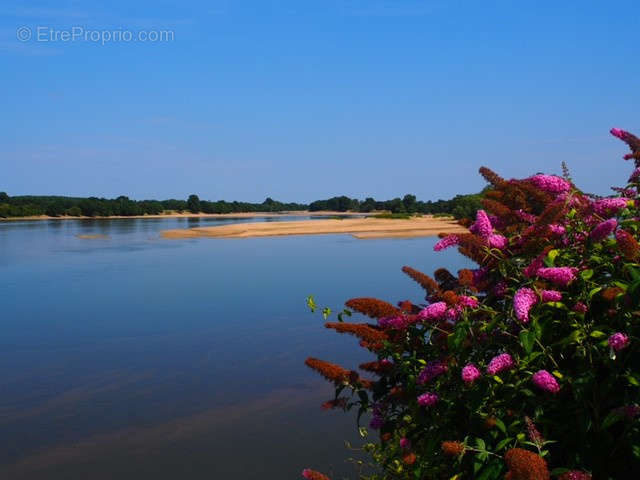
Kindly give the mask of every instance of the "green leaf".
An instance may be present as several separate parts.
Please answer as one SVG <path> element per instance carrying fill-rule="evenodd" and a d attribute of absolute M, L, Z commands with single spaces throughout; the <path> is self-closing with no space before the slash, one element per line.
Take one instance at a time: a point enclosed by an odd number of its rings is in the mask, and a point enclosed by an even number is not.
<path fill-rule="evenodd" d="M 478 450 L 485 451 L 486 449 L 486 445 L 483 439 L 481 438 L 476 438 L 476 446 Z"/>
<path fill-rule="evenodd" d="M 630 385 L 637 387 L 640 386 L 640 382 L 636 377 L 631 374 L 628 374 L 626 377 Z"/>
<path fill-rule="evenodd" d="M 495 480 L 502 477 L 501 473 L 502 471 L 502 465 L 495 463 L 491 463 L 484 468 L 481 473 L 477 478 L 477 480 Z"/>
<path fill-rule="evenodd" d="M 495 419 L 495 423 L 498 429 L 504 434 L 506 434 L 506 427 L 503 421 L 499 419 Z"/>
<path fill-rule="evenodd" d="M 602 428 L 606 429 L 613 425 L 621 420 L 622 420 L 622 416 L 617 413 L 618 412 L 612 411 L 605 418 L 602 424 Z"/>
<path fill-rule="evenodd" d="M 536 333 L 531 330 L 522 330 L 519 334 L 520 341 L 527 355 L 531 353 L 534 344 L 536 339 Z"/>
<path fill-rule="evenodd" d="M 590 336 L 597 339 L 600 338 L 606 337 L 606 334 L 600 331 L 596 330 L 597 331 L 592 331 L 590 334 Z"/>
<path fill-rule="evenodd" d="M 640 280 L 640 270 L 634 267 L 629 264 L 626 264 L 625 267 L 629 272 L 634 282 L 639 282 Z"/>
<path fill-rule="evenodd" d="M 323 319 L 326 320 L 331 314 L 331 309 L 328 307 L 324 307 L 322 311 Z"/>
<path fill-rule="evenodd" d="M 614 281 L 613 284 L 614 285 L 620 288 L 626 292 L 629 286 L 628 284 L 620 281 Z"/>
<path fill-rule="evenodd" d="M 312 314 L 313 313 L 314 313 L 317 307 L 313 296 L 311 295 L 309 295 L 306 299 L 306 303 Z"/>
<path fill-rule="evenodd" d="M 591 289 L 588 295 L 589 299 L 590 299 L 597 293 L 603 289 L 603 287 L 598 287 Z"/>
<path fill-rule="evenodd" d="M 450 335 L 449 335 L 447 340 L 450 348 L 457 350 L 466 338 L 467 334 L 465 326 L 460 324 L 458 328 Z"/>
<path fill-rule="evenodd" d="M 580 273 L 580 277 L 584 280 L 586 281 L 592 278 L 594 271 L 593 269 L 586 269 L 588 270 L 584 270 Z"/>
<path fill-rule="evenodd" d="M 498 451 L 502 450 L 502 449 L 513 441 L 513 439 L 511 438 L 508 438 L 504 439 L 497 444 L 496 449 Z"/>

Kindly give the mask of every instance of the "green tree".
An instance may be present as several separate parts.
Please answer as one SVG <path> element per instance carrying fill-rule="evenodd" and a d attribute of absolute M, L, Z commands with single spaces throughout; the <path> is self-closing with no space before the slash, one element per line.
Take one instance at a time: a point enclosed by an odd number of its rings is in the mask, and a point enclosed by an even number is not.
<path fill-rule="evenodd" d="M 407 213 L 414 213 L 417 211 L 417 207 L 416 196 L 411 194 L 407 194 L 403 197 L 402 202 Z"/>
<path fill-rule="evenodd" d="M 201 210 L 201 205 L 200 200 L 198 196 L 194 194 L 193 194 L 188 197 L 187 204 L 187 209 L 193 213 L 199 213 Z"/>
<path fill-rule="evenodd" d="M 360 205 L 360 211 L 363 212 L 370 212 L 374 210 L 375 210 L 376 204 L 376 200 L 371 197 L 367 197 Z"/>

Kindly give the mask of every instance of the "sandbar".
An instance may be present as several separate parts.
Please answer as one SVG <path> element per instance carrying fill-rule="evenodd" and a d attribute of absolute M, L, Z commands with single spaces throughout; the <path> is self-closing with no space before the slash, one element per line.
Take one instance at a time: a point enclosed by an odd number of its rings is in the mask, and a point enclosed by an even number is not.
<path fill-rule="evenodd" d="M 408 238 L 434 236 L 440 233 L 464 233 L 469 231 L 451 218 L 435 217 L 427 215 L 408 219 L 353 218 L 343 219 L 331 219 L 296 221 L 239 223 L 231 225 L 226 225 L 167 230 L 161 232 L 162 237 L 173 239 L 206 237 L 223 238 L 243 238 L 300 235 L 339 234 L 351 234 L 354 238 L 364 239 L 387 238 Z"/>

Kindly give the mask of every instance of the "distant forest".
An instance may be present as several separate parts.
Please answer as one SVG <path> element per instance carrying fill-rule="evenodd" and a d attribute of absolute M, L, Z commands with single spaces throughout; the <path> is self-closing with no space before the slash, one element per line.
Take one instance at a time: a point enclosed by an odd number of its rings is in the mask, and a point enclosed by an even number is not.
<path fill-rule="evenodd" d="M 342 212 L 351 211 L 364 213 L 383 210 L 398 213 L 448 214 L 458 218 L 472 217 L 480 206 L 481 194 L 459 195 L 450 200 L 418 201 L 414 195 L 408 194 L 403 197 L 385 201 L 378 201 L 372 198 L 367 198 L 363 201 L 343 196 L 314 201 L 310 204 L 284 203 L 268 198 L 262 203 L 215 201 L 200 200 L 197 195 L 191 195 L 185 200 L 172 199 L 166 200 L 132 200 L 125 196 L 109 199 L 92 197 L 86 198 L 55 196 L 15 196 L 11 197 L 4 192 L 0 192 L 0 218 L 46 215 L 54 217 L 69 216 L 103 217 L 112 216 L 132 216 L 150 214 L 161 214 L 168 211 L 200 213 L 278 212 L 291 211 L 318 211 L 325 210 Z"/>

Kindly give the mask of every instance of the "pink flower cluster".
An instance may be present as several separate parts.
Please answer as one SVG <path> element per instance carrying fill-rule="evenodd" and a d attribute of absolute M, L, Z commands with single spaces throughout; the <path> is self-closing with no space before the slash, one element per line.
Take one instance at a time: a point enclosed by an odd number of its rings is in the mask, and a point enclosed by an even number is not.
<path fill-rule="evenodd" d="M 625 417 L 629 420 L 633 420 L 640 412 L 640 406 L 636 405 L 625 405 L 627 406 L 620 407 L 615 410 L 617 414 Z"/>
<path fill-rule="evenodd" d="M 417 382 L 422 385 L 429 382 L 434 378 L 444 373 L 448 370 L 447 364 L 439 360 L 435 360 L 427 363 L 427 364 L 423 369 L 418 376 Z"/>
<path fill-rule="evenodd" d="M 543 302 L 558 302 L 562 300 L 562 293 L 554 290 L 543 290 L 541 293 L 541 298 Z"/>
<path fill-rule="evenodd" d="M 507 238 L 501 235 L 497 234 L 491 234 L 487 239 L 487 243 L 490 248 L 494 248 L 502 250 L 507 246 L 508 242 Z"/>
<path fill-rule="evenodd" d="M 538 301 L 538 297 L 534 290 L 526 287 L 520 289 L 515 293 L 513 301 L 514 309 L 517 319 L 525 324 L 529 322 L 529 313 L 531 309 Z"/>
<path fill-rule="evenodd" d="M 402 437 L 399 442 L 400 447 L 405 450 L 407 450 L 411 448 L 411 444 L 410 440 L 405 437 Z"/>
<path fill-rule="evenodd" d="M 436 321 L 442 318 L 447 310 L 447 303 L 440 301 L 442 302 L 436 302 L 429 305 L 418 313 L 418 318 L 424 321 Z"/>
<path fill-rule="evenodd" d="M 417 397 L 418 404 L 424 407 L 429 407 L 434 405 L 438 402 L 439 398 L 437 394 L 428 392 Z"/>
<path fill-rule="evenodd" d="M 531 278 L 537 275 L 538 270 L 544 266 L 544 258 L 546 255 L 546 253 L 542 253 L 535 258 L 523 271 L 523 273 L 526 277 Z"/>
<path fill-rule="evenodd" d="M 409 326 L 411 322 L 409 318 L 403 315 L 396 315 L 398 316 L 387 317 L 383 317 L 378 320 L 379 325 L 384 328 L 391 328 L 399 330 L 405 329 Z"/>
<path fill-rule="evenodd" d="M 588 307 L 582 302 L 577 302 L 574 306 L 572 310 L 579 313 L 585 313 L 588 311 Z"/>
<path fill-rule="evenodd" d="M 524 221 L 525 221 L 532 224 L 536 222 L 537 221 L 537 217 L 535 215 L 525 212 L 521 209 L 519 209 L 514 212 L 518 217 Z"/>
<path fill-rule="evenodd" d="M 548 280 L 557 285 L 561 286 L 565 286 L 572 282 L 575 278 L 578 271 L 578 269 L 574 267 L 549 267 L 545 268 L 539 268 L 536 273 L 540 277 L 544 279 Z"/>
<path fill-rule="evenodd" d="M 479 303 L 478 299 L 474 297 L 462 295 L 463 296 L 459 296 L 459 305 L 464 306 L 462 307 L 474 308 L 478 307 Z"/>
<path fill-rule="evenodd" d="M 468 385 L 472 384 L 476 380 L 481 376 L 480 370 L 473 364 L 468 364 L 462 369 L 461 376 L 463 381 Z"/>
<path fill-rule="evenodd" d="M 612 335 L 608 338 L 608 344 L 613 351 L 617 352 L 626 348 L 629 344 L 629 340 L 628 336 L 621 332 L 617 332 Z"/>
<path fill-rule="evenodd" d="M 471 232 L 476 234 L 483 238 L 487 238 L 493 234 L 493 227 L 489 218 L 487 214 L 484 210 L 478 210 L 476 214 L 476 221 L 471 225 L 470 230 Z"/>
<path fill-rule="evenodd" d="M 630 134 L 626 131 L 618 128 L 612 128 L 610 131 L 611 134 L 616 137 L 624 141 L 628 138 Z"/>
<path fill-rule="evenodd" d="M 608 237 L 616 228 L 618 224 L 616 219 L 613 218 L 600 223 L 591 231 L 590 236 L 591 239 L 596 242 L 601 241 Z"/>
<path fill-rule="evenodd" d="M 540 370 L 532 376 L 532 380 L 535 386 L 544 391 L 551 393 L 556 393 L 560 390 L 560 386 L 554 377 L 548 371 L 544 370 Z"/>
<path fill-rule="evenodd" d="M 613 198 L 605 198 L 598 200 L 593 204 L 593 208 L 594 212 L 602 217 L 607 218 L 611 217 L 616 214 L 622 209 L 626 208 L 629 199 L 622 197 L 617 197 Z"/>
<path fill-rule="evenodd" d="M 437 242 L 434 246 L 434 251 L 439 251 L 455 246 L 459 244 L 459 237 L 453 233 L 452 235 L 448 235 L 443 238 Z"/>
<path fill-rule="evenodd" d="M 558 477 L 558 480 L 592 480 L 592 475 L 578 470 L 573 470 L 564 473 Z"/>
<path fill-rule="evenodd" d="M 504 297 L 506 295 L 508 287 L 506 282 L 502 281 L 497 282 L 493 289 L 493 294 L 500 298 Z"/>
<path fill-rule="evenodd" d="M 507 353 L 503 353 L 492 358 L 487 368 L 487 373 L 490 375 L 495 375 L 501 372 L 512 368 L 515 364 L 513 359 L 511 355 Z"/>
<path fill-rule="evenodd" d="M 559 176 L 539 174 L 529 178 L 528 180 L 538 188 L 548 193 L 555 194 L 560 194 L 569 192 L 571 188 L 571 184 Z"/>
<path fill-rule="evenodd" d="M 637 181 L 640 177 L 640 167 L 639 167 L 634 170 L 629 178 L 628 182 L 631 183 Z"/>

